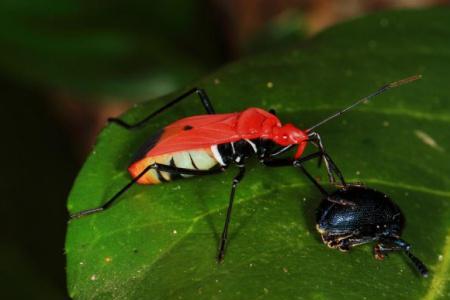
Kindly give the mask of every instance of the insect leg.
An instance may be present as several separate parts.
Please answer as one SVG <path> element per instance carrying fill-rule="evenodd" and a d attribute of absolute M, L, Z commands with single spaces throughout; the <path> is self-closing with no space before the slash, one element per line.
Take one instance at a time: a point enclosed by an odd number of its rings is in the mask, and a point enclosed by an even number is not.
<path fill-rule="evenodd" d="M 329 194 L 326 191 L 303 166 L 304 162 L 314 159 L 323 155 L 324 154 L 320 151 L 313 153 L 306 156 L 297 160 L 294 160 L 290 158 L 280 158 L 264 160 L 261 162 L 265 165 L 271 167 L 276 167 L 291 166 L 298 167 L 306 176 L 319 190 L 322 194 L 328 198 Z"/>
<path fill-rule="evenodd" d="M 404 251 L 415 267 L 423 277 L 428 277 L 428 269 L 422 261 L 415 256 L 410 252 L 410 245 L 404 241 L 400 239 L 394 238 L 387 238 L 382 240 L 374 246 L 374 255 L 376 259 L 383 260 L 389 252 L 400 251 Z"/>
<path fill-rule="evenodd" d="M 345 187 L 346 185 L 345 179 L 340 170 L 334 162 L 327 152 L 323 151 L 323 157 L 325 157 L 329 164 L 332 168 L 334 172 L 338 177 L 341 182 L 341 185 Z"/>
<path fill-rule="evenodd" d="M 135 183 L 149 171 L 153 169 L 173 174 L 196 175 L 207 175 L 217 173 L 221 171 L 221 169 L 201 170 L 195 170 L 175 167 L 173 166 L 155 163 L 148 166 L 140 173 L 101 206 L 94 208 L 81 211 L 70 215 L 70 219 L 74 219 L 93 214 L 107 209 L 113 205 L 119 197 L 135 184 Z"/>
<path fill-rule="evenodd" d="M 115 123 L 127 129 L 134 129 L 142 126 L 148 121 L 165 110 L 169 108 L 179 102 L 185 99 L 194 93 L 198 95 L 200 99 L 203 106 L 208 114 L 215 114 L 215 111 L 206 93 L 203 89 L 193 88 L 174 99 L 155 111 L 150 114 L 143 119 L 133 124 L 129 124 L 122 120 L 117 118 L 109 118 L 107 122 Z"/>
<path fill-rule="evenodd" d="M 333 173 L 338 176 L 339 180 L 340 180 L 342 185 L 345 186 L 346 184 L 342 174 L 339 169 L 325 150 L 323 145 L 322 140 L 319 134 L 315 132 L 311 132 L 309 135 L 312 140 L 313 144 L 316 145 L 323 154 L 319 159 L 319 167 L 323 159 L 325 164 L 327 171 L 330 183 L 335 183 L 335 179 Z"/>
<path fill-rule="evenodd" d="M 304 167 L 302 163 L 297 164 L 299 165 L 294 164 L 294 166 L 299 167 L 301 170 L 305 175 L 319 190 L 322 194 L 324 196 L 329 197 L 329 195 L 326 191 L 318 182 Z"/>
<path fill-rule="evenodd" d="M 321 156 L 323 152 L 320 151 L 313 153 L 299 159 L 295 160 L 291 158 L 267 158 L 262 160 L 261 162 L 265 165 L 271 167 L 293 166 L 294 162 L 297 162 L 302 163 Z"/>
<path fill-rule="evenodd" d="M 286 158 L 272 159 L 261 162 L 267 166 L 273 167 L 288 166 L 293 166 L 299 168 L 306 176 L 318 189 L 321 193 L 328 201 L 342 205 L 355 205 L 354 202 L 342 199 L 333 199 L 330 195 L 318 182 L 304 167 L 303 164 L 307 161 L 324 155 L 324 153 L 320 151 L 313 153 L 304 157 L 300 159 L 294 160 L 290 158 Z M 341 179 L 345 187 L 345 182 L 343 178 Z"/>
<path fill-rule="evenodd" d="M 223 261 L 225 253 L 226 244 L 228 236 L 228 229 L 230 221 L 233 203 L 235 194 L 236 188 L 239 183 L 243 178 L 245 173 L 245 167 L 240 165 L 239 169 L 239 173 L 235 176 L 233 180 L 232 185 L 227 212 L 227 213 L 223 230 L 221 237 L 221 238 L 218 251 L 218 256 L 217 258 L 219 262 Z"/>
<path fill-rule="evenodd" d="M 309 172 L 304 168 L 303 163 L 305 162 L 299 162 L 301 161 L 297 160 L 293 162 L 294 167 L 299 167 L 302 171 L 307 177 L 319 190 L 322 194 L 322 195 L 326 197 L 327 201 L 328 201 L 341 205 L 350 205 L 354 206 L 356 204 L 353 202 L 348 200 L 340 199 L 335 199 L 330 196 L 325 190 Z M 343 243 L 340 248 L 340 249 L 345 251 L 346 247 Z M 342 177 L 342 181 L 345 187 L 345 183 Z"/>

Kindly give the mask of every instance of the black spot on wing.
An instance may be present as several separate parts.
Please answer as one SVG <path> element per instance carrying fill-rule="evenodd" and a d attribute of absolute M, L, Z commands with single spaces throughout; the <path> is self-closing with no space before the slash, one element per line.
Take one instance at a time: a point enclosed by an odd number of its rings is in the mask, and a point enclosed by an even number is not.
<path fill-rule="evenodd" d="M 161 130 L 160 130 L 149 138 L 139 149 L 135 154 L 132 159 L 132 163 L 133 162 L 137 161 L 143 158 L 147 152 L 151 150 L 158 142 L 164 131 L 162 128 Z"/>
<path fill-rule="evenodd" d="M 189 125 L 185 125 L 187 126 L 184 126 L 183 130 L 187 131 L 193 129 L 193 127 Z"/>

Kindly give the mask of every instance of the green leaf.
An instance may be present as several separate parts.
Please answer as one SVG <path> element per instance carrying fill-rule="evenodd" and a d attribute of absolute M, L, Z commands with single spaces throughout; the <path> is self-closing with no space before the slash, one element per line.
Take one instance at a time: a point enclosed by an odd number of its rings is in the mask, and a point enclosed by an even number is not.
<path fill-rule="evenodd" d="M 428 279 L 421 279 L 403 255 L 394 253 L 383 262 L 373 259 L 371 245 L 357 247 L 347 254 L 327 248 L 320 240 L 314 226 L 314 212 L 320 201 L 320 194 L 299 172 L 290 168 L 267 169 L 252 161 L 246 177 L 239 186 L 231 223 L 229 244 L 224 264 L 217 264 L 215 260 L 218 237 L 222 229 L 231 181 L 237 170 L 231 168 L 223 174 L 176 181 L 158 186 L 135 186 L 109 211 L 72 221 L 69 226 L 66 244 L 69 294 L 76 299 L 255 299 L 443 299 L 449 298 L 450 238 L 450 156 L 450 90 L 447 85 L 450 74 L 450 9 L 440 8 L 420 11 L 397 11 L 373 15 L 337 26 L 304 43 L 288 49 L 268 53 L 227 66 L 196 84 L 207 90 L 218 112 L 239 111 L 251 106 L 276 109 L 281 120 L 306 128 L 388 82 L 419 73 L 423 75 L 422 80 L 391 91 L 319 128 L 326 147 L 349 181 L 361 181 L 390 195 L 402 209 L 408 221 L 403 237 L 412 244 L 414 253 L 429 266 L 431 273 Z M 157 129 L 182 116 L 203 113 L 198 100 L 194 98 L 155 119 L 143 129 L 131 133 L 115 125 L 107 126 L 100 135 L 96 146 L 77 179 L 69 199 L 69 210 L 73 212 L 97 206 L 113 195 L 130 180 L 126 169 L 136 149 Z M 139 120 L 178 93 L 157 101 L 138 106 L 122 117 L 129 121 Z M 309 169 L 318 175 L 323 175 L 312 162 Z"/>

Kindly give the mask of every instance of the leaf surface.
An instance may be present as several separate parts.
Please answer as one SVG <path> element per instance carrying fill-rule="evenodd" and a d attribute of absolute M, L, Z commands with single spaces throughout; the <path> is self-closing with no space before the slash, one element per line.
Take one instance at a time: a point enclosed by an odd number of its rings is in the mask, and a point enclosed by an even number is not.
<path fill-rule="evenodd" d="M 215 259 L 219 236 L 222 230 L 231 182 L 237 170 L 231 168 L 223 174 L 176 181 L 158 186 L 137 186 L 128 191 L 115 206 L 108 211 L 73 221 L 69 225 L 66 245 L 69 292 L 76 299 L 347 299 L 443 299 L 449 298 L 450 238 L 450 163 L 450 90 L 447 85 L 450 74 L 450 9 L 439 8 L 421 11 L 400 11 L 377 14 L 337 26 L 292 48 L 266 53 L 225 67 L 196 84 L 206 89 L 218 112 L 239 111 L 251 106 L 276 109 L 281 120 L 306 128 L 388 82 L 421 73 L 423 80 L 391 91 L 318 129 L 328 150 L 349 181 L 361 181 L 390 195 L 404 212 L 407 222 L 403 237 L 412 244 L 414 253 L 428 265 L 431 271 L 430 279 L 421 279 L 402 254 L 392 254 L 383 262 L 373 260 L 371 245 L 359 246 L 345 255 L 322 244 L 314 227 L 314 212 L 320 201 L 320 195 L 298 171 L 289 168 L 267 169 L 252 161 L 246 177 L 239 186 L 230 229 L 230 237 L 225 262 L 217 265 Z M 136 149 L 157 129 L 182 116 L 203 113 L 198 100 L 194 97 L 159 117 L 145 128 L 132 133 L 111 124 L 99 135 L 97 144 L 78 177 L 69 199 L 69 210 L 73 212 L 97 206 L 110 197 L 130 180 L 126 169 Z M 137 121 L 177 94 L 138 106 L 121 118 L 130 121 Z M 324 174 L 312 163 L 307 167 L 326 184 Z"/>

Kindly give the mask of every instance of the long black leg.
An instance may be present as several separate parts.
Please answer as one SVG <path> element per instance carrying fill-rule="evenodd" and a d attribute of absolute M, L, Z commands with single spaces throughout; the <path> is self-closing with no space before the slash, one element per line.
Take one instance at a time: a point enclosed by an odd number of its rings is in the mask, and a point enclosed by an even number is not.
<path fill-rule="evenodd" d="M 78 212 L 71 215 L 70 218 L 73 219 L 103 211 L 107 209 L 113 205 L 118 198 L 130 188 L 143 176 L 150 170 L 154 169 L 154 170 L 166 172 L 173 174 L 184 175 L 207 175 L 216 173 L 221 172 L 221 169 L 203 170 L 195 170 L 175 167 L 157 163 L 155 163 L 148 166 L 112 197 L 102 205 L 98 207 Z"/>
<path fill-rule="evenodd" d="M 321 151 L 319 151 L 308 155 L 299 159 L 285 158 L 273 158 L 263 159 L 261 162 L 265 165 L 271 167 L 276 167 L 293 166 L 298 167 L 303 164 L 303 163 L 316 158 L 323 156 L 325 154 Z"/>
<path fill-rule="evenodd" d="M 160 113 L 186 98 L 192 94 L 196 93 L 199 97 L 203 106 L 208 114 L 215 114 L 215 111 L 206 93 L 203 89 L 193 88 L 174 99 L 155 111 L 153 112 L 143 119 L 133 124 L 129 124 L 117 118 L 109 118 L 108 121 L 112 123 L 115 123 L 127 129 L 132 129 L 137 128 L 143 125 L 148 121 Z"/>
<path fill-rule="evenodd" d="M 326 191 L 308 171 L 304 168 L 303 163 L 305 162 L 316 158 L 322 156 L 322 154 L 319 150 L 319 152 L 316 152 L 297 160 L 295 160 L 288 158 L 283 158 L 271 159 L 264 161 L 263 162 L 264 165 L 271 167 L 275 167 L 292 166 L 300 168 L 300 169 L 305 175 L 318 189 L 324 196 L 328 197 L 329 195 Z"/>
<path fill-rule="evenodd" d="M 308 171 L 304 168 L 303 163 L 296 161 L 295 160 L 293 164 L 295 168 L 296 167 L 300 168 L 305 175 L 319 190 L 322 194 L 322 195 L 326 197 L 327 201 L 342 205 L 355 205 L 355 203 L 354 202 L 341 199 L 335 199 L 330 196 L 327 192 L 318 182 Z"/>
<path fill-rule="evenodd" d="M 280 158 L 264 160 L 261 162 L 265 165 L 271 167 L 278 167 L 291 166 L 298 167 L 306 176 L 319 190 L 324 196 L 330 196 L 326 191 L 303 166 L 304 162 L 314 159 L 323 155 L 321 151 L 317 152 L 313 153 L 302 158 L 297 160 L 294 160 L 290 158 Z"/>
<path fill-rule="evenodd" d="M 237 186 L 244 176 L 245 172 L 245 166 L 239 166 L 239 173 L 235 176 L 233 180 L 232 185 L 227 212 L 227 213 L 221 238 L 218 251 L 218 261 L 220 262 L 223 260 L 225 253 L 226 244 L 228 236 L 228 229 L 230 221 L 233 204 L 235 195 L 236 188 Z"/>
<path fill-rule="evenodd" d="M 340 170 L 334 162 L 327 152 L 323 151 L 323 157 L 325 157 L 332 169 L 332 170 L 338 177 L 341 182 L 341 185 L 345 187 L 346 185 L 345 179 Z"/>
<path fill-rule="evenodd" d="M 328 198 L 329 196 L 329 194 L 327 192 L 318 182 L 304 167 L 302 163 L 300 163 L 296 166 L 295 164 L 293 165 L 300 168 L 300 169 L 305 175 L 319 190 L 322 194 L 324 196 Z"/>
<path fill-rule="evenodd" d="M 312 140 L 314 145 L 316 145 L 323 154 L 319 159 L 318 164 L 321 165 L 322 160 L 324 161 L 327 171 L 330 183 L 335 183 L 335 179 L 333 175 L 333 173 L 337 175 L 343 186 L 347 185 L 346 184 L 343 176 L 339 169 L 325 150 L 323 145 L 322 140 L 319 134 L 315 132 L 310 132 L 309 135 L 310 139 Z"/>
<path fill-rule="evenodd" d="M 310 132 L 312 133 L 309 133 L 310 140 L 314 146 L 315 145 L 318 148 L 323 152 L 325 152 L 323 144 L 321 138 L 319 134 L 315 132 Z M 334 180 L 333 175 L 330 171 L 330 169 L 327 161 L 325 161 L 326 166 L 329 178 L 330 178 L 330 181 Z M 324 158 L 322 155 L 318 160 L 318 167 L 320 167 Z"/>
<path fill-rule="evenodd" d="M 342 186 L 346 186 L 345 180 L 341 172 L 337 166 L 331 158 L 328 153 L 326 153 L 320 140 L 320 137 L 317 133 L 320 142 L 314 144 L 319 148 L 319 151 L 311 155 L 319 158 L 319 162 L 324 159 L 326 166 L 327 173 L 331 183 L 335 183 L 333 172 L 338 177 L 340 181 Z M 277 156 L 282 154 L 290 149 L 295 145 L 291 145 L 280 149 L 276 153 L 271 153 L 269 157 L 264 161 L 273 163 L 278 160 Z M 305 161 L 310 159 L 308 155 L 304 158 L 300 159 L 300 161 Z M 289 162 L 284 165 L 286 166 L 292 164 L 294 160 L 288 160 Z M 314 134 L 312 138 L 316 139 L 316 134 Z M 283 160 L 285 159 L 280 159 Z"/>
<path fill-rule="evenodd" d="M 292 166 L 294 165 L 294 162 L 302 163 L 313 159 L 321 156 L 324 154 L 320 151 L 318 151 L 296 160 L 291 158 L 273 158 L 265 159 L 261 161 L 264 165 L 271 167 L 275 167 Z"/>
<path fill-rule="evenodd" d="M 265 165 L 270 167 L 274 167 L 293 166 L 301 169 L 301 170 L 306 176 L 318 189 L 322 194 L 328 201 L 343 205 L 354 205 L 354 203 L 350 201 L 344 201 L 341 199 L 336 200 L 330 197 L 330 196 L 327 192 L 309 172 L 304 168 L 303 164 L 307 161 L 326 155 L 321 151 L 316 152 L 304 157 L 300 159 L 295 160 L 290 158 L 280 158 L 264 160 L 261 162 Z M 338 175 L 340 177 L 343 184 L 345 187 L 345 182 L 342 175 L 339 170 Z M 333 166 L 334 162 L 328 157 L 328 158 Z"/>

